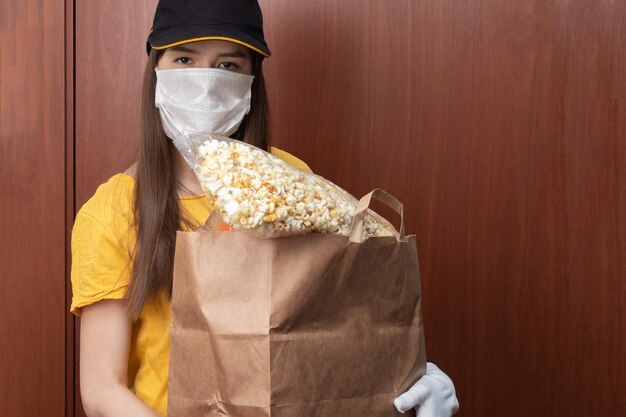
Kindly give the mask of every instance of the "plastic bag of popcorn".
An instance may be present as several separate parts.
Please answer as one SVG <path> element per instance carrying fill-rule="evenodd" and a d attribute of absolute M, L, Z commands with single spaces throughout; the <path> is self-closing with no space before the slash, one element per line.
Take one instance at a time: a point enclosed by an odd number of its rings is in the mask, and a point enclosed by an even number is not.
<path fill-rule="evenodd" d="M 350 194 L 331 182 L 317 175 L 297 169 L 274 155 L 246 143 L 228 138 L 212 136 L 201 138 L 173 141 L 197 176 L 202 187 L 214 210 L 228 226 L 235 230 L 254 230 L 264 237 L 282 236 L 316 232 L 348 236 L 358 200 Z M 364 239 L 373 236 L 398 236 L 395 228 L 384 218 L 369 210 L 364 221 Z"/>

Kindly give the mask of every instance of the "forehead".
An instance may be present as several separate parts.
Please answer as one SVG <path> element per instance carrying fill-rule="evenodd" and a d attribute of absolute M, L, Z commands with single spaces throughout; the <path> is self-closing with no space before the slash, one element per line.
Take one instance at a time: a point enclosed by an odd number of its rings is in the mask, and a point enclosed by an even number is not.
<path fill-rule="evenodd" d="M 250 57 L 251 55 L 249 48 L 234 42 L 219 40 L 200 40 L 202 41 L 191 42 L 171 47 L 165 50 L 165 53 L 177 53 L 182 52 L 186 53 L 203 55 L 207 54 L 211 55 L 224 54 L 228 54 L 234 56 Z"/>

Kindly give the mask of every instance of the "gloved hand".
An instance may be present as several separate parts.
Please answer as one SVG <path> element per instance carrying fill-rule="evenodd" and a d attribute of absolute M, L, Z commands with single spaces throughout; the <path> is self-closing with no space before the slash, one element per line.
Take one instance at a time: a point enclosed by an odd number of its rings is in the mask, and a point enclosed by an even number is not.
<path fill-rule="evenodd" d="M 398 410 L 403 413 L 412 408 L 419 406 L 417 417 L 449 417 L 457 411 L 459 406 L 455 391 L 454 385 L 450 378 L 433 363 L 427 361 L 426 373 L 406 392 L 395 399 L 394 404 Z"/>

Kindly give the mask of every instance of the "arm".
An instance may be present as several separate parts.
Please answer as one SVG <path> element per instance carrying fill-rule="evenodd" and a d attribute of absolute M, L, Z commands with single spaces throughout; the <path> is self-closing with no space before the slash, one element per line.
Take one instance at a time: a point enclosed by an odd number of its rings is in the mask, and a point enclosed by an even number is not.
<path fill-rule="evenodd" d="M 131 329 L 131 323 L 122 300 L 103 300 L 82 308 L 80 332 L 80 387 L 84 409 L 89 417 L 129 416 L 140 417 L 161 417 L 159 413 L 151 409 L 133 394 L 127 387 L 127 371 Z"/>

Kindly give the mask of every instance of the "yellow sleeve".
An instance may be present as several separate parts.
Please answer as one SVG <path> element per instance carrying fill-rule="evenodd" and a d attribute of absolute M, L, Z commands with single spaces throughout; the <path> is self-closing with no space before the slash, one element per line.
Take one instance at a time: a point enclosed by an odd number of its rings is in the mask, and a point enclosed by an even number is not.
<path fill-rule="evenodd" d="M 71 280 L 73 295 L 70 311 L 79 317 L 81 308 L 104 299 L 123 299 L 131 277 L 131 253 L 135 240 L 132 226 L 131 205 L 128 199 L 130 193 L 128 179 L 119 178 L 113 179 L 99 187 L 98 191 L 81 209 L 77 215 L 73 226 L 71 246 L 72 258 Z"/>
<path fill-rule="evenodd" d="M 291 154 L 287 152 L 271 146 L 270 150 L 271 154 L 275 155 L 291 165 L 301 170 L 313 173 L 308 165 L 303 161 Z"/>

